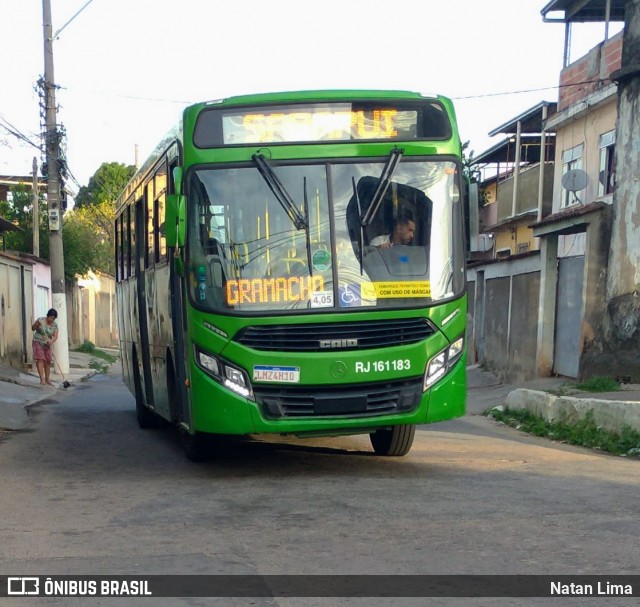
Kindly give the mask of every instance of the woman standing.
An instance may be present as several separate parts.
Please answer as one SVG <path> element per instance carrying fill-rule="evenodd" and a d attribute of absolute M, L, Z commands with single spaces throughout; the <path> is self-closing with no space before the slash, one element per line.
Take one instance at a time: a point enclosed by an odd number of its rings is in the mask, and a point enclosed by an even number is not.
<path fill-rule="evenodd" d="M 32 344 L 33 348 L 33 358 L 35 361 L 40 380 L 40 384 L 45 385 L 54 386 L 50 379 L 50 367 L 52 360 L 53 354 L 51 345 L 58 339 L 57 311 L 52 308 L 47 313 L 46 318 L 39 318 L 33 323 L 32 328 L 34 332 Z"/>

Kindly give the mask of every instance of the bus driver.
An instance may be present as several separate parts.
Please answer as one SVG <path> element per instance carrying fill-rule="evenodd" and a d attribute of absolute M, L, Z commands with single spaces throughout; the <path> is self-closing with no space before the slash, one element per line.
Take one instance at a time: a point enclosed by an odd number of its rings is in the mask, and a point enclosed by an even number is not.
<path fill-rule="evenodd" d="M 404 211 L 398 214 L 394 222 L 394 226 L 391 234 L 381 235 L 373 238 L 370 244 L 380 248 L 388 248 L 395 245 L 410 245 L 414 237 L 416 226 L 412 213 Z"/>

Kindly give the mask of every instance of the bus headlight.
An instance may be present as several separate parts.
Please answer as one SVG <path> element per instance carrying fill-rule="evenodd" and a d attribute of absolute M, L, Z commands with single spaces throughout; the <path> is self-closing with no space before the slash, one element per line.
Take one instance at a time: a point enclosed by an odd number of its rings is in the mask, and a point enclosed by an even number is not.
<path fill-rule="evenodd" d="M 198 362 L 201 367 L 212 374 L 217 376 L 220 375 L 218 361 L 213 357 L 204 353 L 200 351 L 198 353 Z"/>
<path fill-rule="evenodd" d="M 423 387 L 423 391 L 427 390 L 445 375 L 460 358 L 464 351 L 464 337 L 460 337 L 453 342 L 446 348 L 441 351 L 432 358 L 427 365 L 424 377 Z"/>
<path fill-rule="evenodd" d="M 219 357 L 203 351 L 197 346 L 195 347 L 196 361 L 198 367 L 219 383 L 223 385 L 232 392 L 249 399 L 253 399 L 252 389 L 247 375 L 243 370 L 230 364 Z"/>
<path fill-rule="evenodd" d="M 231 390 L 247 398 L 252 398 L 252 392 L 247 379 L 246 381 L 244 372 L 239 369 L 226 365 L 224 366 L 225 374 L 225 378 L 224 385 Z"/>

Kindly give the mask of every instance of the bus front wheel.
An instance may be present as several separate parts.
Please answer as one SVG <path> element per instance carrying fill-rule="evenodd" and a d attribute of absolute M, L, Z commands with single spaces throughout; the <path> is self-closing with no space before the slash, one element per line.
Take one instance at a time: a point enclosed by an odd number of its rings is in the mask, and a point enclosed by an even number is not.
<path fill-rule="evenodd" d="M 415 425 L 397 425 L 390 428 L 380 429 L 370 434 L 371 443 L 376 455 L 385 456 L 405 456 L 410 450 L 414 441 L 415 431 Z"/>
<path fill-rule="evenodd" d="M 199 463 L 205 461 L 208 455 L 207 443 L 205 435 L 197 432 L 193 434 L 189 433 L 186 429 L 181 427 L 179 430 L 179 437 L 181 446 L 188 460 L 192 462 Z"/>

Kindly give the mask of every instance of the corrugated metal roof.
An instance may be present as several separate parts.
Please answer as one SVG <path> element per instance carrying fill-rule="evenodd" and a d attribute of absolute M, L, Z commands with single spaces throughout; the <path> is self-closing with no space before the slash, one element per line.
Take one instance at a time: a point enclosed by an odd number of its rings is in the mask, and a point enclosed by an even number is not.
<path fill-rule="evenodd" d="M 525 221 L 537 216 L 537 210 L 529 210 L 507 218 L 500 221 L 492 226 L 488 226 L 481 231 L 484 233 L 488 233 L 499 229 L 524 223 Z"/>
<path fill-rule="evenodd" d="M 554 113 L 557 108 L 557 102 L 542 101 L 488 133 L 490 137 L 498 134 L 515 134 L 517 131 L 517 123 L 521 122 L 521 134 L 541 133 L 543 128 L 543 109 L 547 107 L 547 117 Z"/>
<path fill-rule="evenodd" d="M 515 154 L 516 148 L 515 141 L 515 137 L 510 137 L 501 141 L 472 159 L 471 166 L 483 164 L 504 163 L 511 163 L 515 162 Z M 540 149 L 541 135 L 521 135 L 521 163 L 536 163 L 540 161 Z M 547 139 L 546 144 L 547 150 L 545 156 L 547 160 L 554 160 L 553 151 L 555 144 L 555 133 L 547 133 Z"/>
<path fill-rule="evenodd" d="M 0 218 L 0 233 L 2 233 L 10 231 L 24 231 L 20 227 L 15 225 L 9 221 L 1 217 Z"/>
<path fill-rule="evenodd" d="M 540 221 L 529 226 L 532 228 L 539 228 L 577 218 L 608 206 L 604 201 L 595 201 L 585 205 L 574 205 L 544 218 Z"/>
<path fill-rule="evenodd" d="M 558 20 L 566 22 L 604 22 L 606 19 L 606 12 L 607 0 L 552 0 L 540 11 L 545 20 Z M 609 21 L 624 21 L 625 17 L 625 0 L 610 0 L 610 8 Z M 563 16 L 557 15 L 551 15 L 548 13 L 558 13 L 563 12 Z"/>

